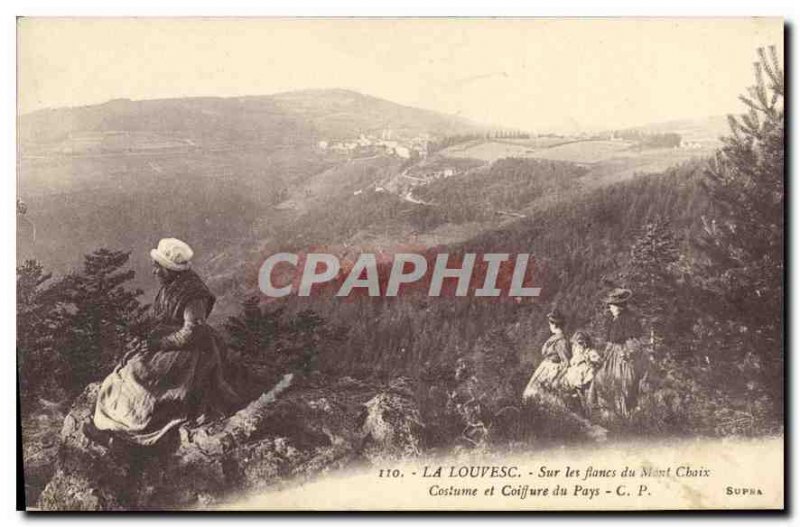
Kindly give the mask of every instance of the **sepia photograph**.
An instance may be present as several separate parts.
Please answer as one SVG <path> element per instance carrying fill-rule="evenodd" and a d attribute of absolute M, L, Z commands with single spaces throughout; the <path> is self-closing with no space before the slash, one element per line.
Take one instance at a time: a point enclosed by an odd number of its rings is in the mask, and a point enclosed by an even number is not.
<path fill-rule="evenodd" d="M 17 18 L 16 359 L 19 451 L 26 511 L 784 511 L 785 353 L 785 21 L 780 18 L 554 18 L 31 17 Z"/>

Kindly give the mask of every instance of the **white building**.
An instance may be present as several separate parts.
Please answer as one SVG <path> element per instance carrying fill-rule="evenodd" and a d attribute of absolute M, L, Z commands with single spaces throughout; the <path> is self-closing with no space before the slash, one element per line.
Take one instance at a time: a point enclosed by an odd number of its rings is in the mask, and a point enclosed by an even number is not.
<path fill-rule="evenodd" d="M 680 148 L 687 149 L 702 149 L 703 147 L 701 143 L 690 141 L 682 140 L 680 146 Z"/>

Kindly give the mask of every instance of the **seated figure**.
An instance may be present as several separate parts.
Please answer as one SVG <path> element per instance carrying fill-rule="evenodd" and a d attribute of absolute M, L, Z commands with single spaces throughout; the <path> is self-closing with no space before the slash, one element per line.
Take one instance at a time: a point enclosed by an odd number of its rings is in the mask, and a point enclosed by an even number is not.
<path fill-rule="evenodd" d="M 153 445 L 190 419 L 226 414 L 235 407 L 239 398 L 224 377 L 226 363 L 224 342 L 218 333 L 205 322 L 214 305 L 216 298 L 189 265 L 194 251 L 185 243 L 176 239 L 162 239 L 151 253 L 155 274 L 161 284 L 151 308 L 156 329 L 143 345 L 131 350 L 104 380 L 99 391 L 92 423 L 87 424 L 89 435 L 122 439 L 126 443 L 145 446 Z"/>
<path fill-rule="evenodd" d="M 569 342 L 564 334 L 565 318 L 557 309 L 547 314 L 547 319 L 551 334 L 550 338 L 543 344 L 541 352 L 543 358 L 531 377 L 522 395 L 523 401 L 532 399 L 544 392 L 555 392 L 559 386 L 561 379 L 569 364 L 570 358 L 570 351 Z"/>
<path fill-rule="evenodd" d="M 598 351 L 592 347 L 591 339 L 587 333 L 583 331 L 578 331 L 571 337 L 571 344 L 572 356 L 569 367 L 566 372 L 564 378 L 565 387 L 569 389 L 585 390 L 593 380 L 595 373 L 601 365 L 602 361 L 602 357 Z"/>
<path fill-rule="evenodd" d="M 588 413 L 588 392 L 596 372 L 602 365 L 602 356 L 593 346 L 589 334 L 584 331 L 578 331 L 571 337 L 571 346 L 572 356 L 570 360 L 570 364 L 562 378 L 563 388 L 569 406 L 582 413 Z"/>

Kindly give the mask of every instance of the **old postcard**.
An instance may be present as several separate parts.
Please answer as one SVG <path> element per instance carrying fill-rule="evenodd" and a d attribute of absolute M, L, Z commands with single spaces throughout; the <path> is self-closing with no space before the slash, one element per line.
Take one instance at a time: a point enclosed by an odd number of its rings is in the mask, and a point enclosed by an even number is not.
<path fill-rule="evenodd" d="M 292 18 L 33 18 L 18 20 L 17 367 L 27 510 L 536 511 L 779 510 L 784 508 L 784 27 L 782 19 Z"/>

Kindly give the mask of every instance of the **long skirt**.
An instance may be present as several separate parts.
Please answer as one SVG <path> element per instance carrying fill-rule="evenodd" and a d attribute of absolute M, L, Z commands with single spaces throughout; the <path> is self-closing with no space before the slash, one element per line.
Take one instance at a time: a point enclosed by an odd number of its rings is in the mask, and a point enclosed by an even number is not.
<path fill-rule="evenodd" d="M 639 394 L 639 389 L 640 368 L 635 359 L 629 357 L 624 345 L 615 344 L 609 349 L 605 363 L 595 375 L 591 388 L 590 398 L 593 406 L 612 411 L 622 417 L 629 417 L 631 412 L 637 405 Z"/>
<path fill-rule="evenodd" d="M 595 374 L 595 368 L 588 362 L 582 362 L 570 365 L 563 377 L 563 382 L 566 389 L 578 389 L 589 385 L 593 379 Z"/>
<path fill-rule="evenodd" d="M 566 364 L 547 359 L 542 361 L 534 372 L 523 392 L 523 400 L 531 398 L 543 390 L 551 390 L 555 389 L 560 378 L 565 370 Z"/>
<path fill-rule="evenodd" d="M 193 345 L 190 349 L 157 351 L 149 354 L 137 353 L 118 366 L 103 382 L 99 391 L 94 416 L 94 424 L 98 429 L 112 432 L 129 442 L 145 446 L 154 444 L 176 427 L 190 419 L 204 414 L 228 412 L 236 403 L 238 396 L 223 377 L 223 362 L 224 344 L 218 334 L 208 326 L 201 326 Z"/>

